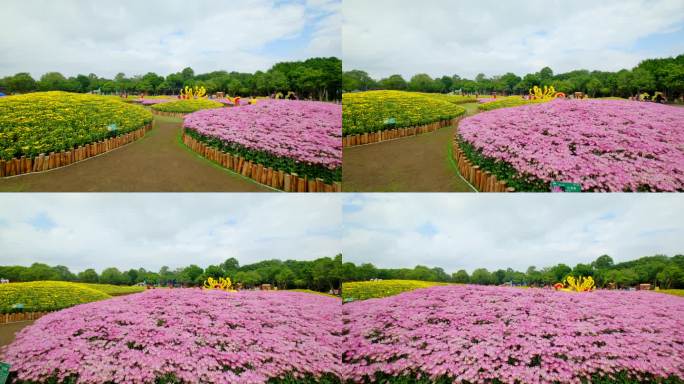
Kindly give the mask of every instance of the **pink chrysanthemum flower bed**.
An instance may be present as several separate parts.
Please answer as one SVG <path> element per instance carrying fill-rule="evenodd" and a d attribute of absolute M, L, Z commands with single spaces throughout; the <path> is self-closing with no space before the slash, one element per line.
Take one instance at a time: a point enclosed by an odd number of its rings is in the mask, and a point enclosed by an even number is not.
<path fill-rule="evenodd" d="M 517 175 L 497 174 L 504 180 L 519 179 L 530 179 L 540 184 L 547 184 L 553 181 L 580 183 L 584 191 L 684 191 L 684 108 L 669 106 L 653 103 L 644 103 L 616 100 L 565 100 L 559 99 L 547 103 L 495 110 L 473 116 L 462 120 L 459 125 L 460 138 L 486 159 L 502 162 L 511 166 L 517 171 Z M 501 167 L 490 165 L 491 171 L 501 173 Z M 487 164 L 479 159 L 482 164 L 486 170 Z"/>
<path fill-rule="evenodd" d="M 684 377 L 684 298 L 652 292 L 602 291 L 577 293 L 548 290 L 460 285 L 426 288 L 390 297 L 349 303 L 343 306 L 344 333 L 348 333 L 343 341 L 346 376 L 358 383 L 369 377 L 429 377 L 433 379 L 449 377 L 457 382 L 486 383 L 495 380 L 505 383 L 580 383 L 580 379 L 599 374 L 609 376 L 620 372 L 639 378 Z"/>
<path fill-rule="evenodd" d="M 267 166 L 293 173 L 314 178 L 320 177 L 329 182 L 341 180 L 342 150 L 342 106 L 337 104 L 307 101 L 273 100 L 259 100 L 257 104 L 231 108 L 204 110 L 186 116 L 184 126 L 188 133 L 224 151 L 245 157 Z"/>
<path fill-rule="evenodd" d="M 184 382 L 254 384 L 289 375 L 296 377 L 319 377 L 325 374 L 338 375 L 340 343 L 339 328 L 340 301 L 334 298 L 297 292 L 260 292 L 252 291 L 233 293 L 195 289 L 160 289 L 78 306 L 44 316 L 18 334 L 15 341 L 2 352 L 2 360 L 9 362 L 20 380 L 43 382 L 51 378 L 62 380 L 69 377 L 77 377 L 79 383 L 149 383 L 160 377 L 173 377 Z"/>

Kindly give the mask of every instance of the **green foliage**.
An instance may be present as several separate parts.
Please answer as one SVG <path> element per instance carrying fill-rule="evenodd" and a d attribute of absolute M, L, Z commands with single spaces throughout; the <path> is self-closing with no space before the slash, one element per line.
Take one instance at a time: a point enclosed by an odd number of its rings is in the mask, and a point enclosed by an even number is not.
<path fill-rule="evenodd" d="M 683 384 L 684 380 L 674 376 L 666 378 L 657 378 L 647 373 L 640 375 L 641 379 L 634 374 L 624 371 L 609 376 L 596 374 L 588 378 L 582 379 L 582 384 Z M 373 378 L 366 378 L 362 384 L 378 383 L 389 384 L 471 384 L 468 382 L 457 382 L 447 376 L 432 379 L 428 376 L 416 372 L 398 376 L 394 376 L 384 373 L 376 373 Z M 487 382 L 490 384 L 503 384 L 502 381 L 495 379 Z"/>
<path fill-rule="evenodd" d="M 342 171 L 341 167 L 332 170 L 324 166 L 317 164 L 311 164 L 299 162 L 291 158 L 275 156 L 266 152 L 252 149 L 233 142 L 225 142 L 215 137 L 204 136 L 193 129 L 186 128 L 185 133 L 195 139 L 221 151 L 245 158 L 246 160 L 261 164 L 265 167 L 269 167 L 275 170 L 281 170 L 287 173 L 295 173 L 302 177 L 306 176 L 312 179 L 319 178 L 330 184 L 335 181 L 341 181 L 342 175 Z"/>
<path fill-rule="evenodd" d="M 267 260 L 241 266 L 236 259 L 230 258 L 220 265 L 211 265 L 204 269 L 196 265 L 191 265 L 173 270 L 164 266 L 157 272 L 148 271 L 142 268 L 122 272 L 115 268 L 107 268 L 98 276 L 94 270 L 90 269 L 75 275 L 63 266 L 49 266 L 45 264 L 35 263 L 31 267 L 17 266 L 0 266 L 0 278 L 8 279 L 13 282 L 44 280 L 58 280 L 62 278 L 89 283 L 96 277 L 99 284 L 80 284 L 84 288 L 94 288 L 114 295 L 137 292 L 143 288 L 128 286 L 143 282 L 156 285 L 179 284 L 190 286 L 198 286 L 209 277 L 229 277 L 234 283 L 241 283 L 248 287 L 256 286 L 267 283 L 282 289 L 292 288 L 319 291 L 327 291 L 340 287 L 342 276 L 342 256 L 337 254 L 334 258 L 324 257 L 311 261 L 281 260 Z"/>
<path fill-rule="evenodd" d="M 225 107 L 222 103 L 207 99 L 187 99 L 170 102 L 157 104 L 151 106 L 152 109 L 163 112 L 176 113 L 190 113 L 205 109 L 212 109 Z"/>
<path fill-rule="evenodd" d="M 532 265 L 524 272 L 516 271 L 511 268 L 489 271 L 483 268 L 477 269 L 470 276 L 464 269 L 449 275 L 440 268 L 429 268 L 418 265 L 412 269 L 406 268 L 386 269 L 376 268 L 371 262 L 358 265 L 348 262 L 341 265 L 342 280 L 346 282 L 366 282 L 372 279 L 383 279 L 380 281 L 403 280 L 419 280 L 424 282 L 463 283 L 490 285 L 499 285 L 506 283 L 537 286 L 550 285 L 561 281 L 570 274 L 593 277 L 598 287 L 605 287 L 611 284 L 616 284 L 618 288 L 630 287 L 640 283 L 647 283 L 663 288 L 661 292 L 677 294 L 677 288 L 684 288 L 684 254 L 671 257 L 660 255 L 643 257 L 635 260 L 615 264 L 609 255 L 601 255 L 594 262 L 587 264 L 579 263 L 574 268 L 562 263 L 540 269 Z"/>
<path fill-rule="evenodd" d="M 46 73 L 37 83 L 28 73 L 20 73 L 0 79 L 0 83 L 11 93 L 24 93 L 38 90 L 59 90 L 73 92 L 83 92 L 100 91 L 104 93 L 157 93 L 176 94 L 185 86 L 204 86 L 209 93 L 222 92 L 232 95 L 247 96 L 265 96 L 280 92 L 295 91 L 300 98 L 311 98 L 319 100 L 339 100 L 341 96 L 342 82 L 342 65 L 340 59 L 333 57 L 327 58 L 311 58 L 304 61 L 286 62 L 278 63 L 266 72 L 245 73 L 218 71 L 197 75 L 192 68 L 186 68 L 179 72 L 170 74 L 165 77 L 152 72 L 139 76 L 128 77 L 123 73 L 117 74 L 114 79 L 102 78 L 92 73 L 86 76 L 82 74 L 68 78 L 57 72 Z"/>
<path fill-rule="evenodd" d="M 487 95 L 493 92 L 508 94 L 525 94 L 534 86 L 552 85 L 560 92 L 571 94 L 575 92 L 582 92 L 593 97 L 618 96 L 623 98 L 646 92 L 663 91 L 671 101 L 684 95 L 684 54 L 674 57 L 644 60 L 636 67 L 630 70 L 624 69 L 617 72 L 578 70 L 557 74 L 549 67 L 542 68 L 539 72 L 526 74 L 522 78 L 510 72 L 500 76 L 487 77 L 483 74 L 479 74 L 473 79 L 466 79 L 456 75 L 432 79 L 424 74 L 415 75 L 408 84 L 400 75 L 393 75 L 388 78 L 376 81 L 368 76 L 366 72 L 356 70 L 344 73 L 342 77 L 358 79 L 363 75 L 363 81 L 346 81 L 343 89 L 347 91 L 387 89 L 385 90 L 404 90 L 409 89 L 413 91 L 445 93 L 457 91 L 473 94 Z"/>
<path fill-rule="evenodd" d="M 328 373 L 317 378 L 309 375 L 299 378 L 290 375 L 280 378 L 273 378 L 268 380 L 266 384 L 341 384 L 342 382 L 336 375 Z M 65 378 L 59 378 L 55 376 L 51 377 L 39 382 L 18 380 L 16 377 L 16 373 L 12 373 L 7 384 L 78 384 L 78 377 L 74 376 L 73 375 Z M 155 378 L 154 384 L 183 384 L 184 382 L 171 373 Z M 110 384 L 117 384 L 115 383 L 107 383 Z"/>
<path fill-rule="evenodd" d="M 663 290 L 661 290 L 658 292 L 674 295 L 684 297 L 684 289 L 667 289 Z"/>

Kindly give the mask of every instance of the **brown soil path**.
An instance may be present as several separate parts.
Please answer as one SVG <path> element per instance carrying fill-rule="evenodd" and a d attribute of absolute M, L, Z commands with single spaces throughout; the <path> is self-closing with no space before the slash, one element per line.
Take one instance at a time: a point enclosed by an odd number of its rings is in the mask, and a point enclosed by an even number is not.
<path fill-rule="evenodd" d="M 189 150 L 180 141 L 181 119 L 155 116 L 153 128 L 144 138 L 114 151 L 70 166 L 43 173 L 26 175 L 0 180 L 0 191 L 7 192 L 35 191 L 46 192 L 222 192 L 244 192 L 275 191 L 216 165 Z"/>
<path fill-rule="evenodd" d="M 472 188 L 460 176 L 451 156 L 451 141 L 455 132 L 455 126 L 440 129 L 432 133 L 362 146 L 345 148 L 343 152 L 343 192 L 473 192 Z M 466 108 L 466 115 L 472 115 L 478 111 L 476 102 L 462 105 Z"/>
<path fill-rule="evenodd" d="M 31 325 L 35 321 L 23 321 L 19 322 L 4 324 L 0 324 L 0 347 L 6 346 L 13 342 L 16 334 L 18 332 L 25 327 Z"/>

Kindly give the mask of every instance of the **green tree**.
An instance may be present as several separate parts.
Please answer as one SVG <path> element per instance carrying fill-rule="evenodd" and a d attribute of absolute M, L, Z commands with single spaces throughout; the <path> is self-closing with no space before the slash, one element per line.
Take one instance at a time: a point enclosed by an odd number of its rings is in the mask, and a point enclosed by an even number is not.
<path fill-rule="evenodd" d="M 465 284 L 466 284 L 470 282 L 470 278 L 468 274 L 464 269 L 461 269 L 456 272 L 452 274 L 452 281 L 456 283 Z"/>
<path fill-rule="evenodd" d="M 408 90 L 416 92 L 435 92 L 435 83 L 433 79 L 427 74 L 417 74 L 413 76 L 410 80 L 408 84 Z"/>
<path fill-rule="evenodd" d="M 296 276 L 295 275 L 293 271 L 286 267 L 279 271 L 275 278 L 277 283 L 279 287 L 283 289 L 287 289 L 288 286 L 292 284 Z"/>
<path fill-rule="evenodd" d="M 180 282 L 183 284 L 196 285 L 200 283 L 200 279 L 203 273 L 203 269 L 198 266 L 194 264 L 192 264 L 182 269 L 178 277 Z"/>
<path fill-rule="evenodd" d="M 97 273 L 94 269 L 90 268 L 78 273 L 78 279 L 80 282 L 89 283 L 98 283 L 99 279 L 99 277 Z"/>
<path fill-rule="evenodd" d="M 40 79 L 38 84 L 38 88 L 42 91 L 67 90 L 68 86 L 67 84 L 67 80 L 61 73 L 57 72 L 50 72 L 43 75 Z"/>
<path fill-rule="evenodd" d="M 474 284 L 484 285 L 488 285 L 493 284 L 494 280 L 493 275 L 485 268 L 478 268 L 473 271 L 470 278 L 470 282 Z"/>
<path fill-rule="evenodd" d="M 394 74 L 384 79 L 380 80 L 379 84 L 380 88 L 388 90 L 405 90 L 408 88 L 408 84 L 400 74 Z"/>
<path fill-rule="evenodd" d="M 119 285 L 127 283 L 127 278 L 115 267 L 105 269 L 101 272 L 99 282 L 105 284 L 110 284 Z"/>

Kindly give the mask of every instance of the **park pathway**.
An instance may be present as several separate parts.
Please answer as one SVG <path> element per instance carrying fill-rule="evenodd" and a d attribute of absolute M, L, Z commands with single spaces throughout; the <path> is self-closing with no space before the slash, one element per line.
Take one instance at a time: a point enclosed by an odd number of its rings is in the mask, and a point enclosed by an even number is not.
<path fill-rule="evenodd" d="M 21 322 L 16 322 L 12 323 L 0 324 L 0 347 L 6 346 L 13 342 L 17 333 L 24 328 L 34 323 L 34 321 L 23 321 Z"/>
<path fill-rule="evenodd" d="M 0 191 L 7 192 L 35 191 L 48 192 L 213 192 L 219 191 L 232 192 L 253 192 L 273 190 L 227 170 L 190 151 L 179 141 L 182 123 L 181 119 L 155 116 L 153 128 L 142 139 L 106 154 L 66 167 L 43 173 L 30 174 L 0 180 Z"/>
<path fill-rule="evenodd" d="M 431 133 L 374 144 L 347 148 L 343 152 L 343 191 L 350 192 L 474 192 L 466 181 L 461 178 L 451 158 L 451 143 L 456 127 L 450 126 Z M 466 111 L 466 116 L 477 113 L 477 103 L 462 104 Z"/>

